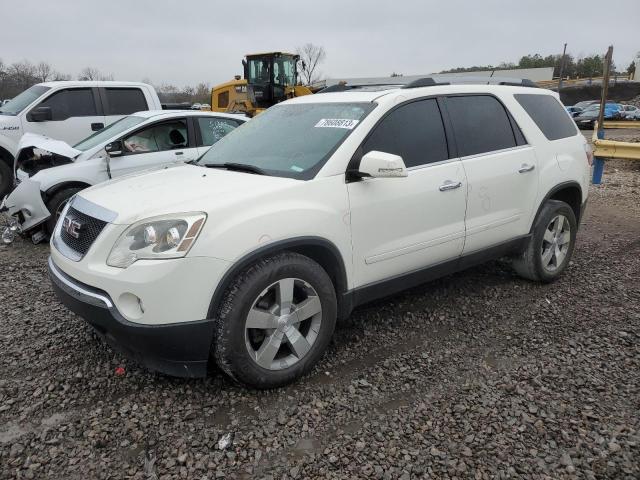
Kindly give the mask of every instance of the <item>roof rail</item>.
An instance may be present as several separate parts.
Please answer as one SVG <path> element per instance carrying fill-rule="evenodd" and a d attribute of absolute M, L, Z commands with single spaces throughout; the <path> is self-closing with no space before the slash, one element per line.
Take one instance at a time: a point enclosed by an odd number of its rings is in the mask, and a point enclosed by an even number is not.
<path fill-rule="evenodd" d="M 340 92 L 353 90 L 374 91 L 386 90 L 388 89 L 399 88 L 403 86 L 402 84 L 394 83 L 377 83 L 355 84 L 349 84 L 341 82 L 324 88 L 315 93 L 323 93 Z"/>
<path fill-rule="evenodd" d="M 412 81 L 401 88 L 416 88 L 430 86 L 460 84 L 483 84 L 519 86 L 528 87 L 538 87 L 534 82 L 528 79 L 514 77 L 478 76 L 452 75 L 436 75 L 429 77 L 425 77 Z"/>

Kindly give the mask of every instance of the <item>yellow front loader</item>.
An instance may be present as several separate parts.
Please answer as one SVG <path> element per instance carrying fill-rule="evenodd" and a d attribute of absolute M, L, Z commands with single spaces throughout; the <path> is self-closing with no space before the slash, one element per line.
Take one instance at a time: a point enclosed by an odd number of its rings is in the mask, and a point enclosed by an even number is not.
<path fill-rule="evenodd" d="M 211 110 L 219 112 L 243 112 L 252 117 L 273 105 L 288 99 L 314 93 L 310 87 L 298 85 L 298 78 L 297 65 L 300 57 L 294 54 L 279 52 L 263 53 L 246 55 L 246 59 L 242 61 L 244 69 L 244 79 L 237 75 L 233 80 L 213 87 L 211 97 Z"/>

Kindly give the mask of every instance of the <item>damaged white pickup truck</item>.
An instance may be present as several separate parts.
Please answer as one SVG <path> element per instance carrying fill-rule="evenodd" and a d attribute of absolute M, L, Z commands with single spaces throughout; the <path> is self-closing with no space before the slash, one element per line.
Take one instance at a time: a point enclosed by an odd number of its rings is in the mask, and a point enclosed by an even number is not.
<path fill-rule="evenodd" d="M 68 200 L 80 190 L 105 181 L 135 172 L 168 166 L 172 164 L 193 161 L 206 152 L 214 143 L 247 120 L 245 116 L 201 111 L 172 111 L 162 110 L 138 112 L 125 117 L 90 136 L 72 147 L 61 141 L 30 133 L 25 134 L 20 141 L 14 165 L 15 189 L 0 202 L 0 213 L 4 213 L 7 225 L 2 229 L 1 239 L 4 244 L 12 243 L 17 233 L 29 236 L 35 244 L 43 241 L 52 233 L 58 217 Z"/>

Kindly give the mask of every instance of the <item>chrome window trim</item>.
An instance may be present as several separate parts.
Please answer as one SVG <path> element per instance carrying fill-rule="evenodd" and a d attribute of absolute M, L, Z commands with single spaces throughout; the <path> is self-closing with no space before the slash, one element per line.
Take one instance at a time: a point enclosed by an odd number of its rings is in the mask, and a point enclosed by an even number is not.
<path fill-rule="evenodd" d="M 408 172 L 424 169 L 429 167 L 442 165 L 454 162 L 477 158 L 485 156 L 503 153 L 520 150 L 528 148 L 532 148 L 530 144 L 523 145 L 517 146 L 498 150 L 460 157 L 452 158 L 436 162 L 428 163 L 407 168 Z"/>

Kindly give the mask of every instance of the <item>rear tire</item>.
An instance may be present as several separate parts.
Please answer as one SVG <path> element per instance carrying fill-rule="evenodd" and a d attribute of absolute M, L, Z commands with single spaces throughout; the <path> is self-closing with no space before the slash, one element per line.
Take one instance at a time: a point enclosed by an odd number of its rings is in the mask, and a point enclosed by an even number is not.
<path fill-rule="evenodd" d="M 71 197 L 83 189 L 81 188 L 73 187 L 61 190 L 54 194 L 46 204 L 47 207 L 51 215 L 45 224 L 46 231 L 50 235 L 52 235 L 54 231 L 56 223 L 66 204 Z"/>
<path fill-rule="evenodd" d="M 0 158 L 0 203 L 4 196 L 10 193 L 13 182 L 13 172 L 11 166 L 6 162 L 4 158 Z"/>
<path fill-rule="evenodd" d="M 574 249 L 577 230 L 577 222 L 573 209 L 564 202 L 556 200 L 548 200 L 544 205 L 535 220 L 532 235 L 523 253 L 512 261 L 512 265 L 517 274 L 529 280 L 546 283 L 552 282 L 561 276 L 569 263 Z"/>
<path fill-rule="evenodd" d="M 326 271 L 317 263 L 305 256 L 290 251 L 259 260 L 239 274 L 227 290 L 214 319 L 215 329 L 212 355 L 220 369 L 242 384 L 260 389 L 276 388 L 291 383 L 309 371 L 319 360 L 330 342 L 336 323 L 337 305 L 334 287 Z"/>

